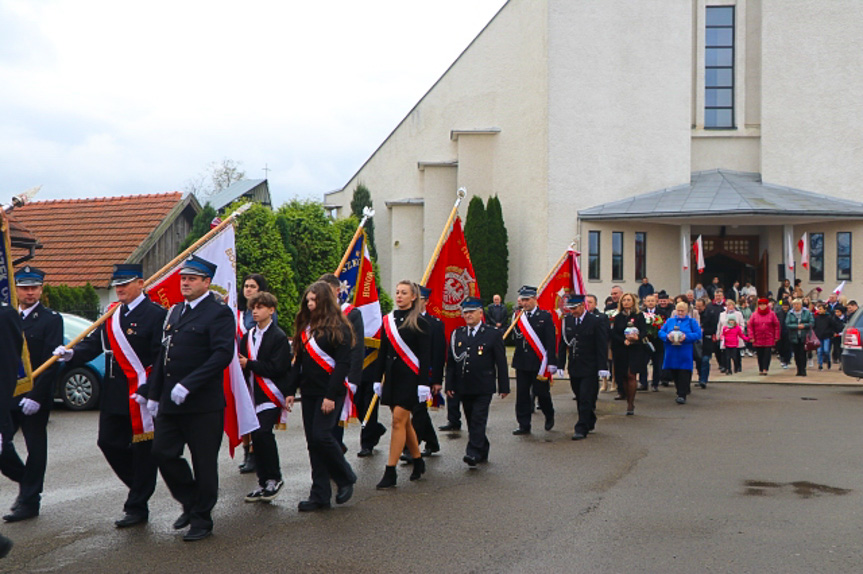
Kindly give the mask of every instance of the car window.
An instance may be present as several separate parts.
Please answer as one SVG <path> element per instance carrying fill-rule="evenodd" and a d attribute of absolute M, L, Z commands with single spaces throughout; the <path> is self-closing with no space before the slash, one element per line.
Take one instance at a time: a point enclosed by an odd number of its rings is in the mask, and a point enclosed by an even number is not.
<path fill-rule="evenodd" d="M 78 316 L 64 313 L 62 314 L 64 325 L 64 338 L 68 341 L 70 341 L 76 337 L 91 325 L 92 322 Z"/>
<path fill-rule="evenodd" d="M 863 311 L 863 308 L 858 308 L 858 311 L 854 313 L 854 315 L 847 321 L 847 325 L 851 325 L 857 328 L 863 328 L 863 313 L 860 312 Z"/>

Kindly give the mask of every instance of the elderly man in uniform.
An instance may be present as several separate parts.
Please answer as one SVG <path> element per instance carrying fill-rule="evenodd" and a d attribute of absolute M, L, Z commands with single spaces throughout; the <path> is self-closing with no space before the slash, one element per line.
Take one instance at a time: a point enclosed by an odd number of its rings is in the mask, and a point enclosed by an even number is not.
<path fill-rule="evenodd" d="M 509 375 L 501 330 L 483 325 L 482 320 L 482 299 L 469 297 L 461 303 L 462 312 L 466 325 L 453 331 L 450 342 L 450 359 L 447 365 L 446 383 L 448 396 L 460 395 L 469 433 L 468 442 L 463 460 L 471 468 L 488 460 L 490 444 L 486 435 L 486 430 L 490 404 L 495 389 L 503 399 L 509 394 Z"/>
<path fill-rule="evenodd" d="M 181 292 L 186 302 L 172 306 L 163 329 L 162 347 L 148 381 L 147 405 L 156 420 L 152 454 L 171 493 L 182 504 L 183 512 L 173 525 L 176 530 L 192 525 L 182 540 L 197 541 L 211 535 L 213 527 L 211 512 L 218 498 L 218 454 L 222 438 L 225 403 L 223 387 L 223 371 L 230 363 L 234 355 L 236 326 L 234 315 L 220 297 L 209 292 L 210 283 L 216 271 L 215 264 L 194 255 L 184 262 L 180 270 Z M 183 454 L 186 445 L 190 450 L 194 474 Z"/>
<path fill-rule="evenodd" d="M 4 440 L 8 440 L 0 461 L 0 472 L 19 484 L 19 493 L 10 513 L 2 517 L 6 522 L 15 522 L 35 517 L 39 514 L 47 460 L 47 427 L 59 365 L 54 364 L 34 380 L 33 389 L 11 408 L 12 429 L 8 437 L 4 434 Z M 58 313 L 40 304 L 45 273 L 36 268 L 28 266 L 14 273 L 20 314 L 32 365 L 37 367 L 52 357 L 52 350 L 63 343 L 63 319 Z M 11 443 L 14 433 L 20 428 L 23 433 L 28 454 L 26 463 L 22 462 Z"/>
<path fill-rule="evenodd" d="M 166 310 L 146 297 L 143 291 L 143 267 L 139 264 L 116 264 L 111 279 L 120 307 L 108 320 L 72 349 L 60 345 L 53 353 L 71 366 L 85 364 L 105 351 L 105 379 L 101 391 L 98 445 L 110 466 L 129 490 L 124 506 L 124 516 L 115 522 L 115 527 L 122 528 L 145 523 L 149 517 L 148 502 L 156 487 L 157 466 L 151 455 L 153 428 L 152 417 L 146 407 L 146 372 L 150 370 L 160 350 L 162 331 Z"/>
<path fill-rule="evenodd" d="M 594 430 L 597 419 L 595 413 L 600 377 L 606 378 L 610 376 L 607 365 L 608 329 L 603 323 L 607 323 L 586 310 L 584 295 L 573 294 L 568 297 L 566 305 L 570 313 L 563 318 L 558 356 L 562 371 L 569 359 L 569 373 L 572 390 L 576 397 L 578 408 L 578 420 L 575 426 L 573 440 L 580 440 L 586 438 L 589 432 Z"/>
<path fill-rule="evenodd" d="M 531 430 L 532 399 L 531 390 L 539 402 L 540 407 L 545 416 L 545 431 L 551 430 L 555 422 L 553 405 L 550 393 L 550 382 L 542 368 L 547 366 L 547 372 L 553 375 L 557 371 L 555 355 L 556 351 L 556 334 L 554 325 L 550 312 L 537 308 L 537 287 L 524 286 L 519 289 L 519 301 L 523 311 L 515 328 L 516 345 L 511 365 L 516 370 L 516 381 L 517 389 L 515 410 L 518 426 L 513 432 L 515 436 L 530 434 Z M 529 324 L 529 329 L 522 325 L 523 320 Z"/>

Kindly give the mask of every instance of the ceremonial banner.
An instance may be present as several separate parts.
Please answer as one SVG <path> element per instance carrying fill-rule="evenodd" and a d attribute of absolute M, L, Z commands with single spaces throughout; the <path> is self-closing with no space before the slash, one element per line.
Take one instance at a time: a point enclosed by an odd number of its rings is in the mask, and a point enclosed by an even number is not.
<path fill-rule="evenodd" d="M 259 428 L 254 406 L 238 360 L 237 349 L 235 344 L 234 358 L 224 373 L 224 391 L 227 405 L 224 420 L 224 429 L 229 441 L 229 450 L 232 456 L 235 448 L 241 441 L 240 437 Z M 217 265 L 217 270 L 210 286 L 210 290 L 220 295 L 237 317 L 237 296 L 235 235 L 233 225 L 228 225 L 212 239 L 196 250 L 195 254 Z M 162 278 L 148 287 L 147 294 L 150 299 L 166 307 L 184 301 L 180 289 L 180 263 Z"/>
<path fill-rule="evenodd" d="M 382 324 L 382 315 L 378 295 L 373 267 L 367 244 L 367 237 L 364 229 L 351 251 L 345 264 L 338 276 L 340 281 L 339 294 L 339 301 L 343 306 L 350 305 L 358 309 L 361 313 L 363 318 L 366 355 L 364 362 L 364 368 L 374 362 L 377 357 L 380 341 L 380 331 Z"/>
<path fill-rule="evenodd" d="M 809 252 L 808 237 L 808 233 L 804 232 L 800 240 L 798 240 L 798 249 L 801 254 L 801 264 L 804 269 L 809 269 Z"/>
<path fill-rule="evenodd" d="M 444 321 L 446 341 L 449 341 L 452 331 L 466 324 L 461 314 L 461 302 L 468 297 L 480 297 L 480 292 L 461 224 L 460 218 L 456 217 L 453 223 L 452 229 L 443 246 L 430 274 L 425 286 L 433 290 L 426 304 L 426 312 Z"/>
<path fill-rule="evenodd" d="M 584 283 L 582 278 L 578 261 L 579 252 L 569 247 L 565 256 L 559 263 L 558 267 L 554 269 L 545 285 L 541 286 L 537 296 L 537 302 L 539 307 L 550 312 L 554 322 L 557 335 L 560 335 L 562 316 L 565 310 L 565 302 L 569 294 L 586 294 Z"/>
<path fill-rule="evenodd" d="M 17 295 L 14 285 L 14 275 L 11 252 L 11 227 L 2 209 L 0 209 L 0 300 L 13 308 L 17 311 L 18 306 Z M 32 387 L 31 365 L 27 343 L 25 338 L 22 351 L 22 356 L 19 362 L 18 379 L 13 396 L 17 396 L 30 391 Z"/>

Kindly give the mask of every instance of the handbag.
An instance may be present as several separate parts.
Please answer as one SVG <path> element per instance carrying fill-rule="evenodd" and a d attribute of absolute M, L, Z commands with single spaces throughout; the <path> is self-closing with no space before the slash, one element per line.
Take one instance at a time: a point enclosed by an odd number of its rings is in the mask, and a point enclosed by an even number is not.
<path fill-rule="evenodd" d="M 806 336 L 805 345 L 805 351 L 812 351 L 816 350 L 821 346 L 821 342 L 814 333 L 814 332 L 811 328 Z"/>

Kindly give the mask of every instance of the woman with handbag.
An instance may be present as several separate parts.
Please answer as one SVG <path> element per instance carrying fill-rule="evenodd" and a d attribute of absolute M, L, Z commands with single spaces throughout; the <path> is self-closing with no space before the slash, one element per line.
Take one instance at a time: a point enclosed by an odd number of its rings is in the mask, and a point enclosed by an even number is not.
<path fill-rule="evenodd" d="M 812 333 L 812 328 L 814 324 L 814 319 L 810 311 L 803 307 L 803 301 L 799 298 L 792 300 L 792 307 L 785 319 L 786 326 L 788 327 L 789 339 L 793 352 L 797 370 L 796 376 L 806 376 L 807 348 L 807 339 Z"/>

